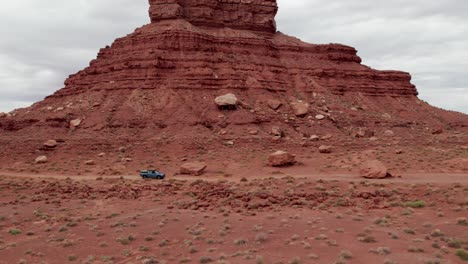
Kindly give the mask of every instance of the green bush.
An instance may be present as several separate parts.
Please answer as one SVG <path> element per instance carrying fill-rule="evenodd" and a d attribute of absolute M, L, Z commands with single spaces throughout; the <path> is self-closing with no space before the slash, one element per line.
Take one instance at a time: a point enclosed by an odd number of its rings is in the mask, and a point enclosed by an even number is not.
<path fill-rule="evenodd" d="M 19 229 L 18 229 L 13 228 L 12 230 L 11 228 L 8 232 L 9 234 L 14 235 L 18 235 L 22 233 L 23 232 Z"/>
<path fill-rule="evenodd" d="M 403 205 L 406 207 L 417 208 L 422 208 L 426 206 L 424 205 L 426 205 L 424 201 L 420 200 L 416 200 L 416 201 L 407 202 Z"/>
<path fill-rule="evenodd" d="M 460 249 L 456 251 L 456 255 L 462 259 L 464 261 L 468 261 L 468 252 L 462 249 Z"/>

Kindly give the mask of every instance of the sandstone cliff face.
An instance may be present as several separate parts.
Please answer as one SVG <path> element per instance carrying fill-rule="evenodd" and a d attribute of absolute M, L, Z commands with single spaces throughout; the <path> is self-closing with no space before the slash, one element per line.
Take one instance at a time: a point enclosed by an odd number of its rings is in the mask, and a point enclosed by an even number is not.
<path fill-rule="evenodd" d="M 113 89 L 158 89 L 162 87 L 179 90 L 188 89 L 209 90 L 227 89 L 238 90 L 259 89 L 267 91 L 285 92 L 299 90 L 306 92 L 325 91 L 340 94 L 348 92 L 373 95 L 412 96 L 418 95 L 415 86 L 410 83 L 411 77 L 408 73 L 393 71 L 377 71 L 361 65 L 356 49 L 339 44 L 317 45 L 308 44 L 280 33 L 273 34 L 235 29 L 230 27 L 214 28 L 198 27 L 185 20 L 162 20 L 143 27 L 124 38 L 119 39 L 110 47 L 101 50 L 96 60 L 92 61 L 89 67 L 66 80 L 64 89 L 59 91 L 56 96 L 86 92 L 92 90 Z"/>
<path fill-rule="evenodd" d="M 312 45 L 277 32 L 274 20 L 278 8 L 275 0 L 204 0 L 200 1 L 188 0 L 150 0 L 150 15 L 152 23 L 121 39 L 117 39 L 113 45 L 100 51 L 96 60 L 92 60 L 89 67 L 66 80 L 64 89 L 54 95 L 61 96 L 99 90 L 134 89 L 217 90 L 221 89 L 238 90 L 258 89 L 271 92 L 285 92 L 297 90 L 305 92 L 324 91 L 339 94 L 350 92 L 372 95 L 415 96 L 417 92 L 408 73 L 393 71 L 376 71 L 362 65 L 355 49 L 340 44 L 320 45 Z"/>
<path fill-rule="evenodd" d="M 276 32 L 275 16 L 278 10 L 276 0 L 201 0 L 197 1 L 189 0 L 149 0 L 150 6 L 149 14 L 152 22 L 156 22 L 169 19 L 183 19 L 197 26 L 218 27 L 229 27 L 239 29 L 262 31 L 273 33 Z"/>

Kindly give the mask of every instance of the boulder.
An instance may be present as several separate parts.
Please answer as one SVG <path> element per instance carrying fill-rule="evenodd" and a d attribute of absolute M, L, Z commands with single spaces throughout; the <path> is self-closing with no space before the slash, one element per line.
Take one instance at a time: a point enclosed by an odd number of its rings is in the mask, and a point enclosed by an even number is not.
<path fill-rule="evenodd" d="M 256 129 L 251 129 L 250 131 L 249 129 L 249 134 L 252 135 L 258 135 L 259 131 Z"/>
<path fill-rule="evenodd" d="M 180 168 L 180 174 L 185 174 L 198 176 L 202 175 L 205 171 L 207 167 L 207 164 L 203 162 L 190 162 L 188 163 L 184 163 Z"/>
<path fill-rule="evenodd" d="M 42 145 L 48 148 L 56 148 L 54 147 L 58 146 L 58 144 L 56 140 L 48 140 Z"/>
<path fill-rule="evenodd" d="M 320 114 L 318 115 L 317 115 L 314 117 L 318 120 L 322 120 L 325 119 L 325 116 Z"/>
<path fill-rule="evenodd" d="M 391 130 L 388 130 L 384 131 L 384 136 L 389 137 L 390 137 L 394 136 L 394 132 Z"/>
<path fill-rule="evenodd" d="M 36 158 L 35 161 L 36 164 L 40 164 L 47 163 L 48 161 L 48 160 L 47 156 L 40 156 Z"/>
<path fill-rule="evenodd" d="M 126 147 L 122 146 L 120 147 L 119 147 L 118 151 L 122 153 L 125 153 L 126 151 Z"/>
<path fill-rule="evenodd" d="M 277 110 L 282 106 L 282 102 L 278 100 L 274 99 L 271 99 L 267 101 L 267 105 L 272 109 L 275 110 Z"/>
<path fill-rule="evenodd" d="M 0 112 L 0 118 L 4 118 L 7 117 L 7 114 L 3 112 Z"/>
<path fill-rule="evenodd" d="M 443 133 L 445 131 L 441 128 L 435 128 L 431 130 L 431 133 L 434 135 L 438 135 Z"/>
<path fill-rule="evenodd" d="M 375 132 L 367 128 L 360 128 L 354 133 L 354 137 L 361 138 L 369 138 L 374 136 L 375 134 Z"/>
<path fill-rule="evenodd" d="M 365 178 L 370 179 L 385 179 L 383 178 L 391 177 L 391 175 L 386 167 L 381 161 L 377 160 L 369 160 L 371 161 L 364 162 L 360 167 L 360 175 Z"/>
<path fill-rule="evenodd" d="M 310 138 L 310 141 L 319 141 L 320 139 L 321 138 L 317 135 L 314 135 L 310 136 L 309 140 Z"/>
<path fill-rule="evenodd" d="M 233 108 L 238 104 L 238 100 L 235 94 L 230 93 L 225 95 L 219 96 L 215 98 L 215 102 L 217 106 L 222 108 L 227 107 L 233 107 Z"/>
<path fill-rule="evenodd" d="M 291 103 L 291 106 L 293 110 L 295 115 L 298 117 L 303 117 L 307 115 L 309 111 L 309 104 L 301 101 L 299 101 Z"/>
<path fill-rule="evenodd" d="M 93 160 L 88 160 L 83 163 L 86 165 L 95 165 L 95 161 Z"/>
<path fill-rule="evenodd" d="M 111 168 L 111 172 L 114 174 L 118 175 L 124 173 L 126 170 L 127 169 L 125 165 L 121 163 L 116 163 L 118 164 L 114 164 Z"/>
<path fill-rule="evenodd" d="M 393 117 L 389 114 L 387 113 L 384 113 L 383 115 L 382 113 L 382 117 L 386 119 L 390 119 Z"/>
<path fill-rule="evenodd" d="M 283 137 L 284 135 L 284 133 L 280 127 L 274 126 L 273 128 L 272 126 L 271 134 L 276 137 Z"/>
<path fill-rule="evenodd" d="M 327 154 L 332 153 L 332 147 L 330 146 L 323 145 L 319 147 L 319 152 L 323 154 Z"/>
<path fill-rule="evenodd" d="M 75 119 L 70 121 L 70 126 L 71 128 L 75 128 L 79 126 L 81 124 L 82 120 L 80 119 Z"/>
<path fill-rule="evenodd" d="M 269 165 L 275 167 L 288 166 L 292 165 L 296 163 L 295 156 L 287 152 L 283 151 L 277 151 L 269 156 L 268 161 L 269 161 Z"/>
<path fill-rule="evenodd" d="M 234 141 L 230 140 L 223 143 L 223 144 L 227 146 L 232 146 L 236 143 Z"/>

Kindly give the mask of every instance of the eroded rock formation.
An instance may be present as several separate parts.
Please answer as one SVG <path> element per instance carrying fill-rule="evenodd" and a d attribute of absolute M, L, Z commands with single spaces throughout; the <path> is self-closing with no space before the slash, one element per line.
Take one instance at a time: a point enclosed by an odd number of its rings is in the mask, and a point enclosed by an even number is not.
<path fill-rule="evenodd" d="M 142 154 L 152 153 L 162 145 L 171 145 L 170 150 L 181 154 L 230 151 L 221 148 L 229 146 L 248 149 L 263 149 L 272 144 L 294 144 L 313 135 L 319 135 L 326 140 L 347 140 L 358 127 L 371 127 L 377 132 L 391 129 L 409 141 L 420 140 L 419 134 L 427 133 L 429 127 L 467 127 L 466 117 L 436 109 L 419 100 L 409 73 L 394 71 L 377 71 L 362 64 L 355 48 L 339 44 L 316 45 L 307 43 L 276 31 L 275 17 L 278 8 L 275 0 L 149 0 L 151 24 L 145 25 L 101 50 L 89 66 L 68 78 L 64 87 L 45 99 L 26 109 L 21 109 L 0 117 L 1 143 L 0 154 L 10 154 L 10 148 L 16 152 L 12 157 L 34 152 L 51 135 L 66 142 L 53 150 L 56 155 L 63 153 L 93 156 L 104 151 L 108 154 L 123 145 Z M 215 98 L 224 94 L 233 94 L 239 101 L 236 107 L 227 111 L 216 107 Z M 121 156 L 122 163 L 111 167 L 118 171 L 125 170 L 129 160 Z M 277 128 L 281 135 L 271 135 L 272 128 Z M 50 160 L 54 159 L 53 154 L 48 153 Z M 299 110 L 297 101 L 303 105 Z"/>
<path fill-rule="evenodd" d="M 187 89 L 192 90 L 223 89 L 240 90 L 259 89 L 272 92 L 285 92 L 298 89 L 305 92 L 328 91 L 339 94 L 347 92 L 357 92 L 373 95 L 417 96 L 415 86 L 410 83 L 411 77 L 408 73 L 393 71 L 377 71 L 361 65 L 356 49 L 339 44 L 321 45 L 312 45 L 277 32 L 274 21 L 277 10 L 276 1 L 206 0 L 202 1 L 184 0 L 150 0 L 150 14 L 152 23 L 123 38 L 117 39 L 113 45 L 100 51 L 96 60 L 92 60 L 89 67 L 65 80 L 66 87 L 58 92 L 57 96 L 107 89 Z"/>
<path fill-rule="evenodd" d="M 196 1 L 192 0 L 149 0 L 150 6 L 149 14 L 152 23 L 170 19 L 182 19 L 187 21 L 196 26 L 219 27 L 228 27 L 236 29 L 240 29 L 260 31 L 275 33 L 276 29 L 275 16 L 277 12 L 278 8 L 275 0 L 200 0 Z"/>

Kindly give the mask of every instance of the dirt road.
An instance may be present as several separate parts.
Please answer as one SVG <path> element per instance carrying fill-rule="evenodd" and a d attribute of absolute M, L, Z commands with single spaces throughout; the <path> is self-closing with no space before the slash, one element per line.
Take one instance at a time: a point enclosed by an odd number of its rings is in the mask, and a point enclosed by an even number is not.
<path fill-rule="evenodd" d="M 166 179 L 186 180 L 191 181 L 199 180 L 212 181 L 217 181 L 221 180 L 235 182 L 241 181 L 244 178 L 248 180 L 289 177 L 311 179 L 333 181 L 356 182 L 367 180 L 356 174 L 292 174 L 288 173 L 282 174 L 260 175 L 256 174 L 249 175 L 245 174 L 226 177 L 218 174 L 208 172 L 208 173 L 202 176 L 190 176 L 180 175 L 170 176 Z M 408 173 L 399 177 L 377 180 L 376 181 L 383 183 L 407 183 L 416 184 L 429 183 L 433 184 L 468 183 L 468 174 L 458 173 Z M 80 180 L 84 181 L 89 180 L 94 180 L 100 177 L 108 179 L 116 179 L 123 178 L 129 180 L 142 180 L 137 174 L 133 175 L 109 176 L 87 175 L 69 175 L 47 174 L 39 174 L 35 175 L 23 173 L 0 172 L 0 177 L 27 178 L 60 179 L 65 179 Z"/>

